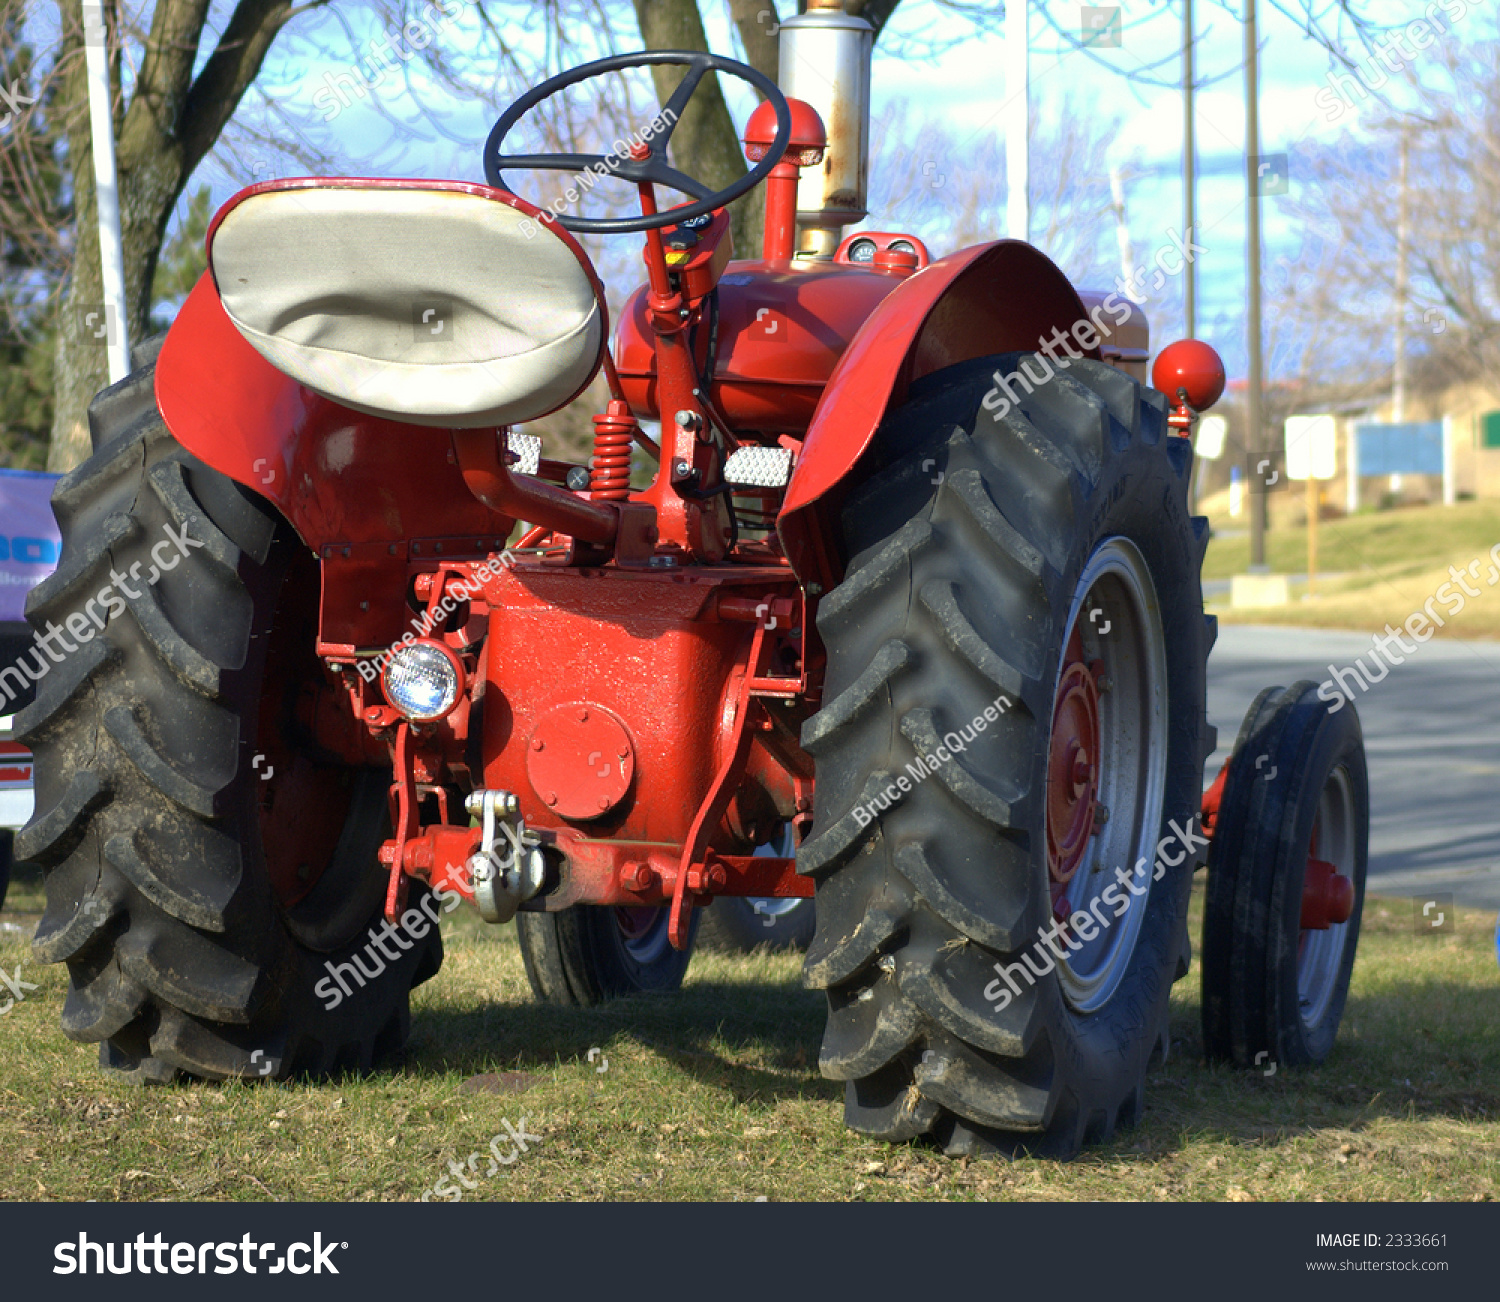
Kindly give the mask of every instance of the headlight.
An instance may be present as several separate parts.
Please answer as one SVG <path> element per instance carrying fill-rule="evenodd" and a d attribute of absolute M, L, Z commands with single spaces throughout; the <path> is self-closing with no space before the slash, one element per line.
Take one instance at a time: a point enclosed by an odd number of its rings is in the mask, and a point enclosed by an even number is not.
<path fill-rule="evenodd" d="M 462 669 L 456 657 L 447 647 L 432 641 L 416 641 L 400 647 L 391 653 L 382 674 L 383 689 L 389 703 L 409 719 L 416 722 L 429 722 L 442 718 L 452 710 L 459 697 L 463 680 Z"/>

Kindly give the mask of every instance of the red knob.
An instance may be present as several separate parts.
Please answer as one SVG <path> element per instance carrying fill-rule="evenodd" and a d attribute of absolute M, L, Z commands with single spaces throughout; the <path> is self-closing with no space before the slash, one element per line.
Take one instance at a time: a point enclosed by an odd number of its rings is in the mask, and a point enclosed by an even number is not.
<path fill-rule="evenodd" d="M 1181 402 L 1197 413 L 1212 406 L 1223 393 L 1226 379 L 1223 361 L 1211 346 L 1199 340 L 1185 339 L 1170 344 L 1162 350 L 1152 369 L 1152 385 L 1168 396 L 1174 405 Z"/>

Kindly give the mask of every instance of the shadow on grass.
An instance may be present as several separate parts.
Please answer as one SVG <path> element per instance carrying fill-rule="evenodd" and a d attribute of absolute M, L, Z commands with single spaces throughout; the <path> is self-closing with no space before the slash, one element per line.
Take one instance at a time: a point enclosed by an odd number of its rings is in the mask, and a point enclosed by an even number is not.
<path fill-rule="evenodd" d="M 1198 1007 L 1182 1007 L 1174 1012 L 1172 1057 L 1147 1076 L 1146 1126 L 1153 1148 L 1174 1149 L 1205 1133 L 1233 1141 L 1276 1145 L 1322 1129 L 1358 1131 L 1382 1120 L 1492 1122 L 1500 1113 L 1500 990 L 1454 981 L 1429 980 L 1349 1001 L 1338 1041 L 1326 1062 L 1316 1067 L 1266 1063 L 1250 1069 L 1205 1062 Z"/>
<path fill-rule="evenodd" d="M 842 1085 L 819 1076 L 816 1059 L 823 1026 L 823 998 L 790 981 L 761 983 L 696 981 L 676 995 L 631 997 L 588 1008 L 509 1002 L 468 1009 L 436 1007 L 417 1012 L 403 1067 L 407 1073 L 449 1072 L 471 1075 L 494 1070 L 498 1063 L 511 1070 L 544 1070 L 587 1058 L 590 1049 L 637 1046 L 671 1064 L 698 1082 L 728 1091 L 740 1102 L 794 1098 L 833 1099 L 841 1096 Z"/>

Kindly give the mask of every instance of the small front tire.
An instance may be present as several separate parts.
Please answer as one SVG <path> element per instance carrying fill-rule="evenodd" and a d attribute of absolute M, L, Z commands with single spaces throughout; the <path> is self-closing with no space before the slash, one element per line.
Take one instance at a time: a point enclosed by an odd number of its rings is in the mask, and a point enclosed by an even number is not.
<path fill-rule="evenodd" d="M 672 993 L 680 988 L 690 961 L 702 911 L 692 911 L 687 947 L 680 951 L 671 946 L 668 937 L 668 908 L 617 908 L 605 906 L 577 906 L 556 912 L 520 912 L 516 918 L 518 938 L 529 983 L 538 1000 L 564 1006 L 591 1006 L 627 995 Z"/>
<path fill-rule="evenodd" d="M 1357 946 L 1368 862 L 1369 793 L 1361 726 L 1352 702 L 1331 710 L 1312 682 L 1304 681 L 1285 689 L 1267 688 L 1250 707 L 1232 755 L 1210 850 L 1202 952 L 1203 1028 L 1208 1058 L 1244 1066 L 1321 1064 L 1332 1050 L 1347 997 Z M 1352 899 L 1352 910 L 1345 921 L 1319 927 L 1316 902 L 1304 902 L 1306 876 L 1331 867 Z"/>

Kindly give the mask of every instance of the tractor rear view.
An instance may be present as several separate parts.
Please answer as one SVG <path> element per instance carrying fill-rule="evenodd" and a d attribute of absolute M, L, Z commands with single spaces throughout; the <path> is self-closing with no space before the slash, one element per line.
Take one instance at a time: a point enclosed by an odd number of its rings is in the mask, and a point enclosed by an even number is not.
<path fill-rule="evenodd" d="M 680 985 L 702 911 L 715 897 L 817 902 L 804 976 L 829 1001 L 821 1070 L 845 1083 L 848 1125 L 891 1141 L 924 1137 L 955 1154 L 1018 1148 L 1068 1154 L 1139 1116 L 1148 1062 L 1168 1047 L 1170 985 L 1188 970 L 1187 895 L 1206 855 L 1229 894 L 1211 897 L 1211 1053 L 1317 1062 L 1332 1042 L 1353 956 L 1364 870 L 1364 767 L 1352 706 L 1333 733 L 1294 690 L 1259 700 L 1204 828 L 1205 663 L 1214 635 L 1198 581 L 1208 530 L 1186 507 L 1193 417 L 1223 389 L 1218 357 L 1191 341 L 1164 351 L 1148 388 L 1145 317 L 1120 297 L 1080 294 L 1036 248 L 1002 240 L 934 258 L 913 234 L 843 229 L 864 217 L 870 27 L 816 4 L 783 26 L 781 60 L 798 96 L 732 59 L 674 50 L 608 58 L 545 81 L 506 110 L 485 144 L 486 182 L 306 178 L 257 184 L 229 200 L 208 231 L 210 265 L 152 364 L 95 401 L 95 455 L 57 487 L 63 561 L 28 606 L 35 626 L 67 628 L 77 642 L 19 721 L 36 753 L 37 810 L 18 851 L 46 865 L 48 904 L 34 946 L 71 973 L 63 1030 L 135 1078 L 316 1075 L 376 1065 L 406 1040 L 409 990 L 439 969 L 442 916 L 466 902 L 495 924 L 516 919 L 531 984 L 542 998 L 575 1004 Z M 685 71 L 661 113 L 608 155 L 507 154 L 505 141 L 529 110 L 593 78 L 664 63 Z M 746 80 L 764 100 L 745 127 L 750 172 L 719 192 L 668 165 L 666 147 L 688 101 L 709 73 Z M 559 218 L 512 192 L 506 174 L 533 167 L 634 185 L 639 216 Z M 602 369 L 611 390 L 587 465 L 561 463 L 518 427 L 574 399 Z M 647 276 L 611 334 L 601 285 L 573 232 L 642 235 Z M 725 204 L 766 185 L 762 256 L 735 261 Z M 1258 745 L 1287 760 L 1260 782 Z M 631 488 L 632 459 L 645 456 L 652 482 Z"/>

